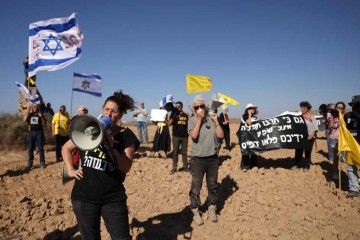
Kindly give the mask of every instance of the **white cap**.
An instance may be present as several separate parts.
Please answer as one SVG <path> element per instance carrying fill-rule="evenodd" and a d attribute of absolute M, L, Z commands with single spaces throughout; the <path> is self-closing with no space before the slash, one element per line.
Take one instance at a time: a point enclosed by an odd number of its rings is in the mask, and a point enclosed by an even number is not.
<path fill-rule="evenodd" d="M 251 103 L 250 103 L 246 105 L 246 109 L 251 108 L 258 108 L 256 106 Z"/>

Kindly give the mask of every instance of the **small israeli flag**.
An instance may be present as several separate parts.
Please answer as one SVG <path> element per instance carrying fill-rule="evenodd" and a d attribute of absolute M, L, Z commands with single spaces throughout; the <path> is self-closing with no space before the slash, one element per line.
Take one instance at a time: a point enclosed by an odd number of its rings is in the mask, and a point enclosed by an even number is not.
<path fill-rule="evenodd" d="M 95 74 L 86 74 L 74 73 L 73 82 L 73 91 L 76 91 L 90 94 L 99 97 L 103 96 L 102 95 L 102 80 L 100 76 Z"/>
<path fill-rule="evenodd" d="M 30 94 L 29 91 L 23 84 L 16 82 L 17 87 L 18 85 L 18 90 L 22 93 L 23 97 L 27 100 L 25 101 L 29 101 L 29 95 L 30 97 L 30 102 L 36 104 L 40 104 L 40 100 L 38 96 L 39 95 L 34 94 Z"/>
<path fill-rule="evenodd" d="M 54 71 L 65 67 L 78 60 L 81 54 L 81 47 L 83 39 L 83 36 L 76 21 L 74 12 L 69 18 L 56 18 L 48 20 L 31 23 L 29 27 L 29 64 L 28 77 L 34 76 L 39 71 Z"/>

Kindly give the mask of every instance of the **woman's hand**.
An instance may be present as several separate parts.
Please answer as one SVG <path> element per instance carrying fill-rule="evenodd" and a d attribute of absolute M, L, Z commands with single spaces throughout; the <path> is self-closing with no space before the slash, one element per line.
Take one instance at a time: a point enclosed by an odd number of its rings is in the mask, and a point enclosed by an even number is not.
<path fill-rule="evenodd" d="M 206 111 L 202 109 L 198 109 L 196 112 L 196 115 L 197 119 L 202 120 L 205 118 Z"/>
<path fill-rule="evenodd" d="M 218 122 L 217 114 L 213 112 L 211 114 L 210 112 L 210 117 L 216 125 L 220 124 Z"/>
<path fill-rule="evenodd" d="M 70 171 L 68 171 L 68 175 L 71 177 L 73 177 L 77 179 L 77 180 L 81 180 L 79 179 L 83 178 L 83 172 L 81 167 L 80 165 L 79 169 L 74 169 Z"/>

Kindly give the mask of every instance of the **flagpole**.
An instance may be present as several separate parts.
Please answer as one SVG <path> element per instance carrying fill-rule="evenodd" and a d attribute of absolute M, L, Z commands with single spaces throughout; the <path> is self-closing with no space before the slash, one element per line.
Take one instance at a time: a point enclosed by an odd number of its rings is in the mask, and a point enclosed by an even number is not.
<path fill-rule="evenodd" d="M 73 98 L 73 91 L 72 89 L 71 99 L 71 103 L 70 110 L 71 116 L 73 116 L 72 112 Z"/>

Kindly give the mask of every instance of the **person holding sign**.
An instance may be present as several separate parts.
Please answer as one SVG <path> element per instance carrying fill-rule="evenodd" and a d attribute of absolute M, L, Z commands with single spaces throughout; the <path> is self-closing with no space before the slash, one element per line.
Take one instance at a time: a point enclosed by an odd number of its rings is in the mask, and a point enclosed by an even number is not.
<path fill-rule="evenodd" d="M 300 105 L 302 115 L 304 118 L 307 127 L 308 133 L 308 140 L 310 144 L 310 148 L 308 149 L 296 149 L 295 152 L 295 165 L 291 168 L 294 170 L 303 167 L 304 172 L 308 172 L 310 168 L 311 162 L 311 156 L 312 148 L 316 138 L 316 132 L 318 131 L 318 127 L 317 122 L 313 114 L 309 113 L 312 107 L 309 102 L 305 101 L 301 101 L 299 105 Z M 302 160 L 303 153 L 305 150 L 305 158 L 303 164 L 301 164 Z"/>
<path fill-rule="evenodd" d="M 150 119 L 157 127 L 154 137 L 153 144 L 153 158 L 161 157 L 164 160 L 168 159 L 167 158 L 167 154 L 171 149 L 171 140 L 169 128 L 168 124 L 169 120 L 169 117 L 163 107 L 160 107 L 160 111 L 164 113 L 160 118 L 161 119 L 154 119 L 153 117 Z"/>
<path fill-rule="evenodd" d="M 257 107 L 251 103 L 250 103 L 246 105 L 246 108 L 241 120 L 241 122 L 245 123 L 248 126 L 252 125 L 252 123 L 260 121 L 260 119 L 255 115 L 258 114 Z M 256 154 L 252 154 L 250 155 L 242 153 L 242 160 L 240 164 L 240 167 L 243 172 L 246 172 L 250 167 L 250 169 L 256 166 L 257 166 L 257 156 Z"/>
<path fill-rule="evenodd" d="M 192 140 L 191 153 L 191 163 L 190 161 L 192 180 L 191 187 L 189 195 L 190 199 L 190 207 L 194 215 L 193 219 L 197 225 L 203 225 L 204 223 L 199 211 L 200 203 L 201 205 L 200 194 L 204 177 L 206 174 L 206 182 L 208 191 L 208 195 L 206 203 L 208 204 L 208 212 L 210 221 L 217 222 L 218 220 L 216 213 L 216 205 L 218 201 L 218 194 L 217 190 L 218 186 L 217 182 L 218 176 L 217 140 L 217 138 L 224 138 L 224 133 L 219 123 L 218 118 L 216 113 L 209 113 L 205 105 L 205 97 L 199 95 L 194 98 L 193 104 L 193 108 L 196 115 L 189 119 L 188 126 L 188 131 Z"/>

